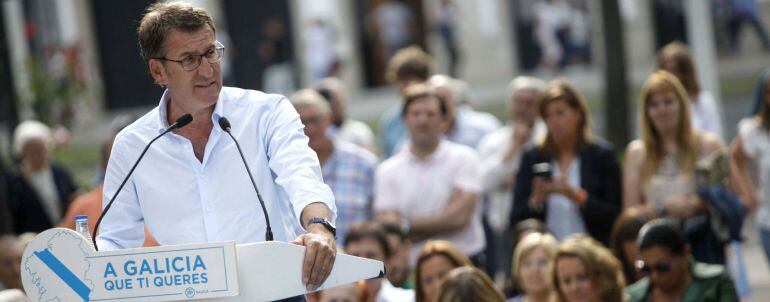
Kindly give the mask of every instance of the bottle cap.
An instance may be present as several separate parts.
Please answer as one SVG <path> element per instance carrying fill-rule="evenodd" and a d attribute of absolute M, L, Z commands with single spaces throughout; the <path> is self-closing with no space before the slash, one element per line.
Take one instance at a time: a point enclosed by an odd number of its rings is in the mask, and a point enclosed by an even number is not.
<path fill-rule="evenodd" d="M 86 215 L 79 215 L 75 216 L 75 221 L 88 220 L 88 216 Z"/>

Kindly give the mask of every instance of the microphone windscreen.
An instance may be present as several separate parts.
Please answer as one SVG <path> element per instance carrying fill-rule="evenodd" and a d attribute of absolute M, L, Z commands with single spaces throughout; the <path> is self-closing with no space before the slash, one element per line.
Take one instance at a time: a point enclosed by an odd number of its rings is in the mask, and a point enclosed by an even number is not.
<path fill-rule="evenodd" d="M 190 123 L 193 119 L 193 117 L 189 113 L 179 117 L 175 122 L 177 130 L 185 126 Z"/>
<path fill-rule="evenodd" d="M 229 131 L 231 127 L 229 120 L 225 117 L 220 117 L 218 121 L 219 126 L 220 124 L 221 129 L 225 131 Z"/>

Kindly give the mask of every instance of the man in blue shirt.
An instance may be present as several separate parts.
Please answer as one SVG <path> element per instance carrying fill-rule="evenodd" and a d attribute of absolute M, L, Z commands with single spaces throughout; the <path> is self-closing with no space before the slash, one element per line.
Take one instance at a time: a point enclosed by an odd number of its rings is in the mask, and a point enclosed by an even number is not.
<path fill-rule="evenodd" d="M 190 124 L 164 136 L 155 142 L 116 199 L 108 216 L 104 219 L 97 242 L 102 249 L 132 248 L 140 246 L 144 236 L 142 226 L 146 226 L 161 245 L 233 240 L 240 244 L 263 240 L 266 228 L 265 219 L 235 144 L 216 124 L 220 118 L 227 117 L 231 123 L 233 136 L 239 141 L 264 200 L 276 240 L 292 242 L 307 246 L 302 275 L 304 283 L 310 291 L 322 284 L 331 271 L 336 253 L 333 222 L 336 210 L 331 190 L 323 183 L 318 159 L 308 146 L 298 115 L 287 99 L 282 96 L 235 88 L 222 87 L 221 60 L 225 48 L 215 40 L 214 22 L 205 10 L 182 3 L 158 3 L 149 7 L 141 21 L 138 32 L 142 55 L 155 82 L 166 89 L 158 106 L 119 133 L 115 140 L 104 183 L 104 205 L 115 194 L 119 185 L 147 143 L 181 116 L 190 113 L 194 118 Z"/>
<path fill-rule="evenodd" d="M 375 170 L 378 163 L 376 156 L 365 149 L 329 134 L 328 130 L 331 123 L 331 108 L 321 95 L 311 89 L 302 89 L 290 97 L 291 101 L 305 126 L 305 133 L 309 139 L 309 145 L 316 153 L 321 164 L 324 182 L 331 188 L 334 195 L 337 212 L 336 226 L 338 238 L 345 238 L 350 227 L 354 223 L 371 219 Z"/>

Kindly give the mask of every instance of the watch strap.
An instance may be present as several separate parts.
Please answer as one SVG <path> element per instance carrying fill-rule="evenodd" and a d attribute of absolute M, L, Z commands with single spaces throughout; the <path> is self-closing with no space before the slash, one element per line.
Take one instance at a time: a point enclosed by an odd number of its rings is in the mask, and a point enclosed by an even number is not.
<path fill-rule="evenodd" d="M 316 217 L 312 218 L 307 222 L 306 227 L 310 226 L 311 224 L 318 223 L 322 224 L 325 228 L 331 232 L 336 239 L 336 235 L 337 237 L 336 228 L 325 218 L 319 217 Z"/>

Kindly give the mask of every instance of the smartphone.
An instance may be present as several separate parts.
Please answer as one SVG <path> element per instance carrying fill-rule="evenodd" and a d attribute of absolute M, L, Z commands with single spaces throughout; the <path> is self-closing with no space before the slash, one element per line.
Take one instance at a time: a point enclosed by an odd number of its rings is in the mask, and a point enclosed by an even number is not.
<path fill-rule="evenodd" d="M 552 168 L 550 163 L 546 162 L 543 162 L 535 164 L 531 167 L 535 177 L 541 177 L 546 179 L 550 179 L 552 175 Z"/>

